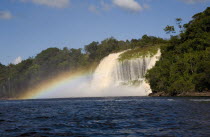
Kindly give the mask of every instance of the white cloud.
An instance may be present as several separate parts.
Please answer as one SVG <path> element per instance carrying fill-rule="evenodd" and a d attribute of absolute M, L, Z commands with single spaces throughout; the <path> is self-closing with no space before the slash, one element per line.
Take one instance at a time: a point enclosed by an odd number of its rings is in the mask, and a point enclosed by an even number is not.
<path fill-rule="evenodd" d="M 88 10 L 96 14 L 99 14 L 100 13 L 97 7 L 93 5 L 90 5 L 88 8 Z"/>
<path fill-rule="evenodd" d="M 55 8 L 64 8 L 68 7 L 69 3 L 70 5 L 70 0 L 19 0 L 22 2 L 30 2 L 35 4 L 42 5 Z"/>
<path fill-rule="evenodd" d="M 206 2 L 210 2 L 210 0 L 180 0 L 183 1 L 186 3 L 191 4 L 198 3 L 201 2 L 199 3 Z"/>
<path fill-rule="evenodd" d="M 114 5 L 115 5 L 121 8 L 132 11 L 136 11 L 135 12 L 143 10 L 143 8 L 137 1 L 133 0 L 112 0 Z"/>
<path fill-rule="evenodd" d="M 106 11 L 110 10 L 112 7 L 112 6 L 106 3 L 102 0 L 100 4 L 101 4 L 102 9 Z"/>
<path fill-rule="evenodd" d="M 8 11 L 0 11 L 0 19 L 8 20 L 12 18 L 13 17 L 12 14 Z"/>
<path fill-rule="evenodd" d="M 112 7 L 113 6 L 109 4 L 104 2 L 104 0 L 101 0 L 100 5 L 96 6 L 94 5 L 90 5 L 88 8 L 89 11 L 95 13 L 96 14 L 100 14 L 102 10 L 105 11 L 109 11 Z"/>
<path fill-rule="evenodd" d="M 14 65 L 15 63 L 15 65 L 20 63 L 21 61 L 22 63 L 22 56 L 21 58 L 20 56 L 16 58 L 13 62 Z"/>

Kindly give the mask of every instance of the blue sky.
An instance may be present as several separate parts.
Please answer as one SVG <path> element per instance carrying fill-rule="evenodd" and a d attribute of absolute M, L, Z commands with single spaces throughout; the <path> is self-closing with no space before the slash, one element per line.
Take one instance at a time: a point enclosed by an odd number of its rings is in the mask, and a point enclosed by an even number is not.
<path fill-rule="evenodd" d="M 119 40 L 123 40 L 135 38 L 139 38 L 145 34 L 166 38 L 168 37 L 162 29 L 167 25 L 175 25 L 175 18 L 180 17 L 183 19 L 183 23 L 187 23 L 193 15 L 206 9 L 210 4 L 210 0 L 0 0 L 0 63 L 7 65 L 9 63 L 17 63 L 22 59 L 26 59 L 29 57 L 33 57 L 41 51 L 50 47 L 56 47 L 61 48 L 65 47 L 72 48 L 81 48 L 93 41 L 99 41 L 112 36 Z"/>

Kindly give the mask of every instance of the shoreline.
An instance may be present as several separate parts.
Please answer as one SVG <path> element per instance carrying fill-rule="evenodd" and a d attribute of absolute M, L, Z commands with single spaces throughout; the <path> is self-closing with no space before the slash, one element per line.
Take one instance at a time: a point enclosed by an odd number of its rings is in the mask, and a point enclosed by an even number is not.
<path fill-rule="evenodd" d="M 153 93 L 151 93 L 147 96 L 143 96 L 146 97 L 210 97 L 210 91 L 206 92 L 188 92 L 180 94 L 179 94 L 172 96 L 163 92 Z M 22 100 L 34 100 L 32 99 L 27 99 L 11 98 L 0 98 L 0 101 L 7 101 Z M 59 98 L 45 98 L 48 99 L 61 99 Z M 89 97 L 82 97 L 85 98 L 91 98 Z M 81 98 L 79 97 L 74 97 L 77 98 Z M 117 96 L 112 96 L 115 97 Z M 126 96 L 121 96 L 124 97 Z M 72 97 L 67 97 L 70 98 Z M 103 98 L 105 97 L 100 97 Z M 68 98 L 63 98 L 66 99 Z M 120 97 L 119 95 L 118 97 Z M 128 95 L 127 97 L 129 97 Z M 95 98 L 94 96 L 93 98 Z"/>
<path fill-rule="evenodd" d="M 152 97 L 210 97 L 210 92 L 188 92 L 179 94 L 172 96 L 164 92 L 159 92 L 155 93 L 150 93 L 149 96 Z"/>

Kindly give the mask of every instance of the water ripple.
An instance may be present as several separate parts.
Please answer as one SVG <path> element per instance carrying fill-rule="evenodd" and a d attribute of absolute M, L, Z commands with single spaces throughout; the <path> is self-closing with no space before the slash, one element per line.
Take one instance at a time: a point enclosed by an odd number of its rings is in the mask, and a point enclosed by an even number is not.
<path fill-rule="evenodd" d="M 54 137 L 61 136 L 160 136 L 210 136 L 210 129 L 209 131 L 210 123 L 210 98 L 175 98 L 131 97 L 117 97 L 115 98 L 82 98 L 60 99 L 36 100 L 10 101 L 0 101 L 0 136 L 50 136 Z"/>

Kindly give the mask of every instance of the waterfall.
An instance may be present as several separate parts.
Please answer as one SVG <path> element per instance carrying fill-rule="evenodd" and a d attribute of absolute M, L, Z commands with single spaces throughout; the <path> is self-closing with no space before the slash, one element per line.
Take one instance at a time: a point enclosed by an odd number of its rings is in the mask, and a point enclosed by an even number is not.
<path fill-rule="evenodd" d="M 155 56 L 148 56 L 131 59 L 129 60 L 119 61 L 119 56 L 124 52 L 114 53 L 109 55 L 103 59 L 101 61 L 96 69 L 92 75 L 85 75 L 71 80 L 60 82 L 62 83 L 57 85 L 52 88 L 50 88 L 49 92 L 45 92 L 36 98 L 52 98 L 75 97 L 94 97 L 117 96 L 146 96 L 151 93 L 150 84 L 146 83 L 144 77 L 147 70 L 153 67 L 161 54 L 159 49 Z"/>
<path fill-rule="evenodd" d="M 99 65 L 96 69 L 93 75 L 92 85 L 91 83 L 92 88 L 94 88 L 98 90 L 104 89 L 109 87 L 113 84 L 115 84 L 114 81 L 113 73 L 116 68 L 116 64 L 118 63 L 118 58 L 119 56 L 122 52 L 118 53 L 111 54 L 106 57 L 101 61 Z"/>
<path fill-rule="evenodd" d="M 90 86 L 96 90 L 96 92 L 100 92 L 104 95 L 111 96 L 109 95 L 124 96 L 122 95 L 138 96 L 142 95 L 143 96 L 147 95 L 152 92 L 151 91 L 149 84 L 145 82 L 145 77 L 144 77 L 148 69 L 151 69 L 159 58 L 161 54 L 159 49 L 156 54 L 152 56 L 148 55 L 147 56 L 123 61 L 118 60 L 119 56 L 124 52 L 110 54 L 110 55 L 104 58 L 96 69 L 93 75 L 93 79 Z"/>

